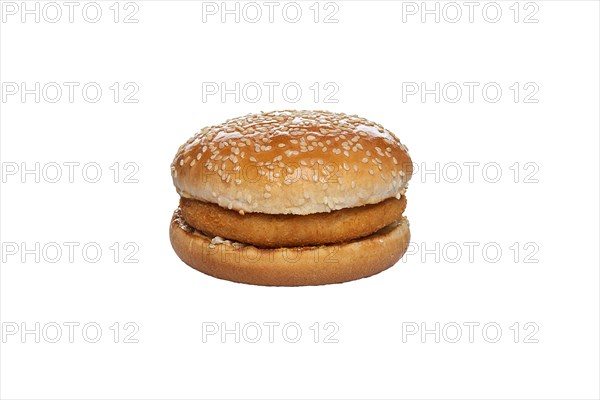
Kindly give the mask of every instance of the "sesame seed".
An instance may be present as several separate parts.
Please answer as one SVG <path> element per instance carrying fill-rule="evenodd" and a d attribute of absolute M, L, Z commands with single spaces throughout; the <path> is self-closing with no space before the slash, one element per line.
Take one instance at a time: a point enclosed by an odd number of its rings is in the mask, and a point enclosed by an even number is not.
<path fill-rule="evenodd" d="M 364 157 L 361 161 L 364 163 L 368 163 L 369 159 L 366 157 Z"/>

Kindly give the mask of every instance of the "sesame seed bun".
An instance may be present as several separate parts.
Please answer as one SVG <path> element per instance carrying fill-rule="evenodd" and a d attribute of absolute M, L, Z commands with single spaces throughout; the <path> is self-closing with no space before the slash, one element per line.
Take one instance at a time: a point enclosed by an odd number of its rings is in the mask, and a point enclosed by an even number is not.
<path fill-rule="evenodd" d="M 350 281 L 374 275 L 394 265 L 406 251 L 410 238 L 409 224 L 405 217 L 366 237 L 338 244 L 319 246 L 265 249 L 217 238 L 210 238 L 186 223 L 179 209 L 174 213 L 170 226 L 170 239 L 176 254 L 188 265 L 204 273 L 218 278 L 236 282 L 269 286 L 291 286 L 320 285 Z"/>
<path fill-rule="evenodd" d="M 248 115 L 230 120 L 222 124 L 204 128 L 179 148 L 171 167 L 173 181 L 179 195 L 245 213 L 284 214 L 307 215 L 378 203 L 392 197 L 401 197 L 412 174 L 412 163 L 406 147 L 390 132 L 380 125 L 357 116 L 323 111 L 294 111 L 290 110 Z"/>

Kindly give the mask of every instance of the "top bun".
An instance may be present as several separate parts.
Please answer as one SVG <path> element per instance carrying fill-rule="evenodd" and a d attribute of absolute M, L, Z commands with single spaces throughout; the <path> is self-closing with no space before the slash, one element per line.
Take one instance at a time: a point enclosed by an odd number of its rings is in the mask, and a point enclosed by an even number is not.
<path fill-rule="evenodd" d="M 398 138 L 380 125 L 354 115 L 321 111 L 300 111 L 290 110 L 247 115 L 229 120 L 222 124 L 204 128 L 179 148 L 171 167 L 173 181 L 180 196 L 217 204 L 225 208 L 246 212 L 305 215 L 377 203 L 391 197 L 402 195 L 412 174 L 412 162 L 405 147 Z"/>

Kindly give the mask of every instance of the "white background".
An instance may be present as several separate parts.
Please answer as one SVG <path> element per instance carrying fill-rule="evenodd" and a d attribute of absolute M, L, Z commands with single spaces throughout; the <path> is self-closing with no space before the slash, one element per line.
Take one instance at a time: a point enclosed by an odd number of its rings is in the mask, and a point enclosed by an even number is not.
<path fill-rule="evenodd" d="M 104 252 L 97 264 L 83 260 L 79 246 L 72 264 L 65 253 L 57 263 L 6 254 L 1 270 L 1 317 L 3 328 L 80 322 L 72 344 L 65 327 L 58 344 L 28 336 L 2 334 L 0 394 L 3 398 L 304 398 L 599 398 L 598 150 L 599 146 L 599 7 L 596 1 L 537 1 L 537 23 L 524 23 L 524 3 L 516 24 L 511 2 L 499 2 L 503 15 L 496 24 L 485 21 L 479 5 L 470 24 L 465 5 L 459 23 L 405 14 L 402 2 L 337 1 L 336 23 L 323 23 L 324 3 L 316 24 L 310 2 L 302 2 L 302 19 L 297 23 L 286 22 L 278 6 L 271 24 L 265 15 L 256 23 L 203 15 L 202 2 L 137 1 L 137 23 L 123 23 L 123 2 L 118 24 L 113 22 L 112 2 L 100 2 L 103 13 L 99 23 L 85 22 L 78 7 L 70 24 L 66 12 L 57 24 L 7 14 L 1 28 L 1 81 L 34 86 L 35 82 L 98 82 L 104 92 L 96 104 L 83 99 L 79 88 L 71 104 L 65 91 L 57 103 L 18 94 L 5 98 L 1 105 L 1 157 L 4 167 L 65 162 L 98 163 L 104 170 L 99 183 L 87 183 L 77 168 L 73 184 L 64 176 L 57 184 L 18 174 L 3 177 L 1 200 L 1 242 L 32 247 L 53 242 L 99 243 Z M 394 267 L 372 278 L 325 287 L 271 288 L 236 284 L 204 276 L 179 261 L 168 241 L 168 224 L 179 197 L 172 186 L 169 165 L 179 145 L 199 129 L 245 113 L 289 108 L 330 110 L 362 115 L 394 131 L 409 148 L 414 162 L 429 167 L 480 162 L 470 183 L 464 166 L 458 183 L 417 172 L 406 195 L 414 248 Z M 298 103 L 287 102 L 277 89 L 272 103 L 265 92 L 259 102 L 212 96 L 202 101 L 205 82 L 249 83 L 297 82 L 304 90 Z M 471 104 L 465 91 L 457 103 L 415 95 L 403 101 L 403 82 L 481 83 Z M 271 344 L 266 327 L 258 344 L 232 335 L 202 337 L 203 323 L 279 323 Z M 454 322 L 463 327 L 461 340 L 452 344 L 453 330 L 436 343 L 434 335 L 402 337 L 408 322 L 432 328 Z M 139 183 L 114 183 L 111 164 L 137 163 Z M 136 103 L 113 102 L 112 83 L 137 83 Z M 537 84 L 537 103 L 513 102 L 513 82 Z M 324 91 L 316 100 L 309 88 L 314 82 L 337 84 L 336 103 L 324 103 Z M 81 334 L 82 324 L 98 323 L 104 332 L 98 343 L 88 343 Z M 504 91 L 494 104 L 481 97 L 481 86 L 495 81 Z M 280 327 L 293 321 L 303 329 L 298 343 L 287 343 Z M 491 321 L 503 329 L 498 342 L 489 344 L 480 328 Z M 480 166 L 497 162 L 503 177 L 492 184 Z M 497 263 L 482 255 L 482 247 L 489 242 L 503 249 Z M 138 244 L 137 263 L 124 263 L 124 243 Z M 324 343 L 324 323 L 338 324 L 337 343 Z M 125 322 L 137 323 L 136 343 L 124 343 Z M 526 322 L 537 324 L 536 343 L 524 343 Z M 524 183 L 524 163 L 536 164 L 535 183 Z M 455 263 L 447 252 L 455 243 L 464 253 Z M 479 322 L 471 344 L 465 322 Z M 471 261 L 463 242 L 479 242 Z M 109 247 L 117 241 L 122 249 L 116 262 Z M 117 344 L 109 327 L 122 324 Z M 320 322 L 318 344 L 309 328 Z M 520 323 L 518 344 L 510 327 Z M 513 163 L 520 163 L 521 175 L 515 180 Z M 536 264 L 524 261 L 534 248 Z"/>

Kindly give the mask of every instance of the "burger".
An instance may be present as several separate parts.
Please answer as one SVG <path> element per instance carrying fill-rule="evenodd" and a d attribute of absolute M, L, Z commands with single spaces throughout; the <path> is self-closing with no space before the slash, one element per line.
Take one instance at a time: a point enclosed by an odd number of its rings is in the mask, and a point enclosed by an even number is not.
<path fill-rule="evenodd" d="M 408 221 L 403 215 L 406 205 L 405 192 L 413 170 L 407 149 L 396 136 L 380 125 L 358 116 L 324 111 L 305 111 L 287 110 L 248 115 L 228 120 L 222 124 L 204 128 L 180 147 L 171 166 L 172 180 L 181 199 L 170 223 L 170 240 L 177 255 L 189 266 L 211 276 L 240 283 L 274 286 L 296 286 L 340 283 L 374 275 L 394 265 L 406 251 L 410 237 Z"/>

